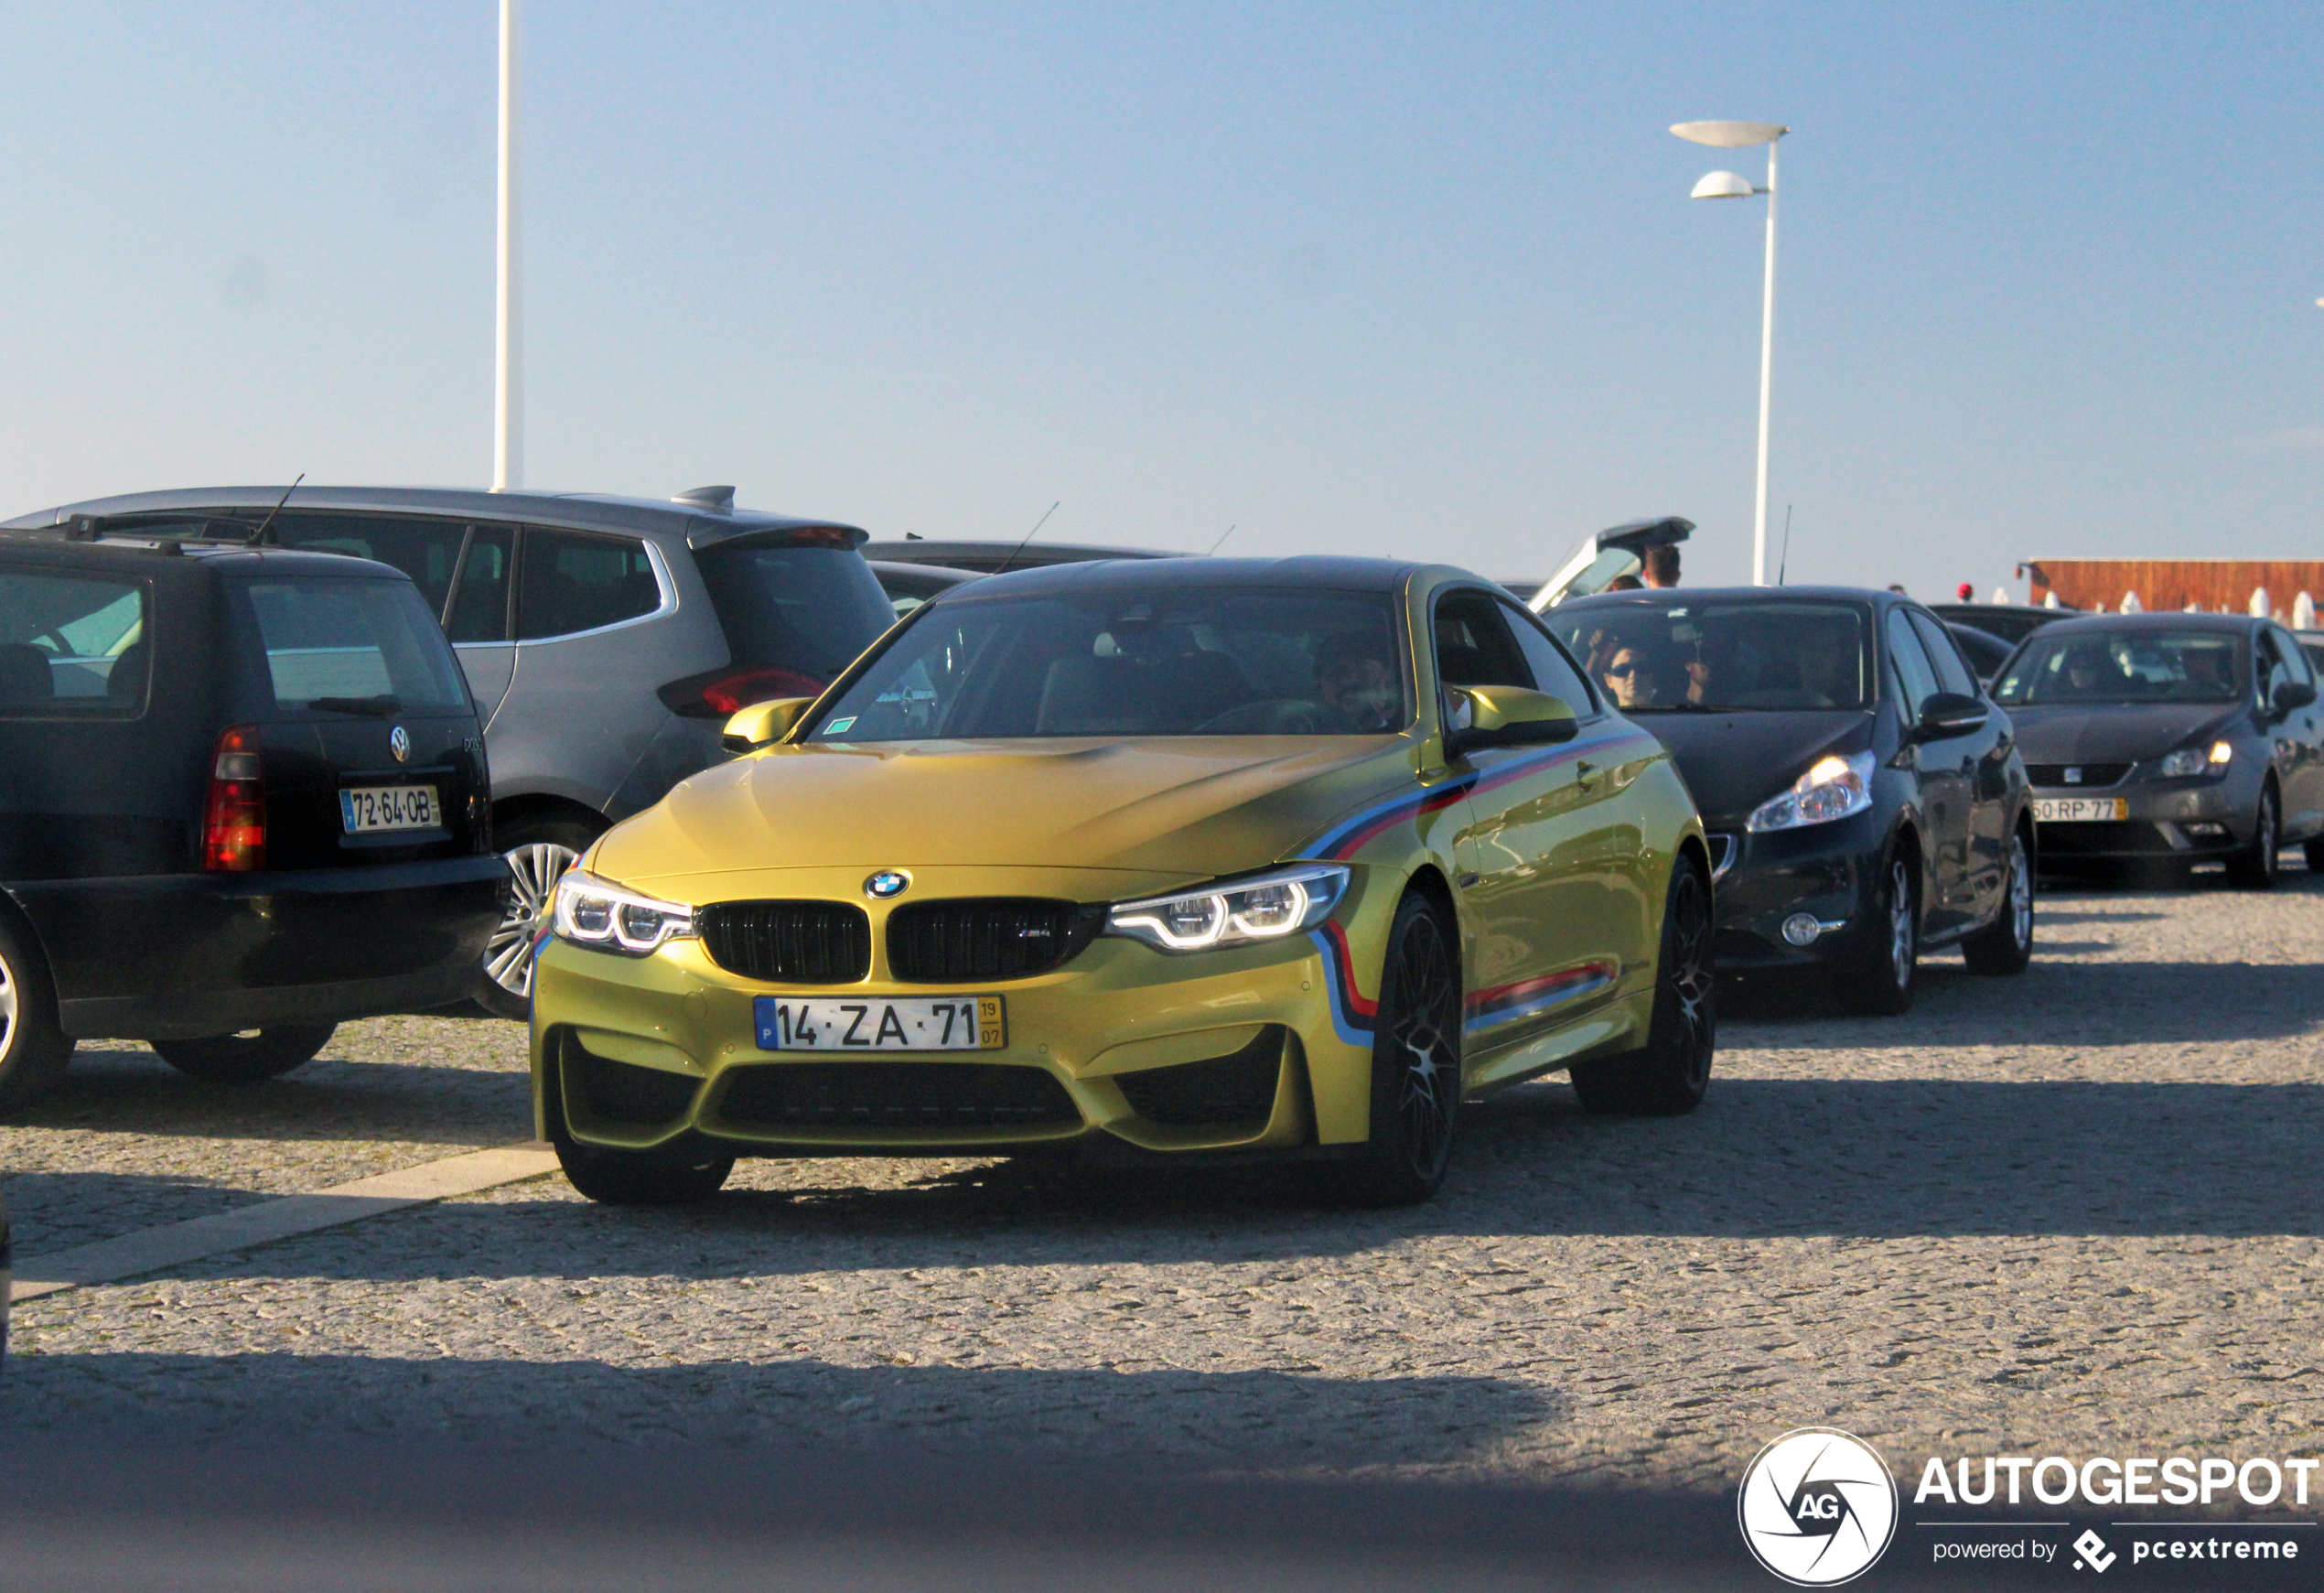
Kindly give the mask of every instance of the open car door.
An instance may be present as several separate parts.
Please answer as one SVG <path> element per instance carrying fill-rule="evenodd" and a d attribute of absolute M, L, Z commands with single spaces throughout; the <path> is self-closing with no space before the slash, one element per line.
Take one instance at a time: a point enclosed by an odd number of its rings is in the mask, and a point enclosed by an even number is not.
<path fill-rule="evenodd" d="M 1625 575 L 1636 575 L 1642 567 L 1645 551 L 1652 546 L 1674 544 L 1689 538 L 1695 523 L 1679 516 L 1625 522 L 1599 532 L 1584 540 L 1529 600 L 1528 607 L 1536 613 L 1544 612 L 1568 598 L 1598 593 Z"/>

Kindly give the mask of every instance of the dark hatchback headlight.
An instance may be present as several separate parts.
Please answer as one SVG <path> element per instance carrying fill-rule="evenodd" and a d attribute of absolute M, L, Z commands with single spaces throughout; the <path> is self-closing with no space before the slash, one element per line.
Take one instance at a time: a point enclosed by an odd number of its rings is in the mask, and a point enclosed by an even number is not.
<path fill-rule="evenodd" d="M 1845 756 L 1830 755 L 1818 759 L 1790 789 L 1760 804 L 1748 818 L 1746 829 L 1753 833 L 1786 830 L 1835 822 L 1868 810 L 1872 804 L 1870 787 L 1877 759 L 1867 750 Z"/>
<path fill-rule="evenodd" d="M 2157 776 L 2168 779 L 2204 777 L 2218 778 L 2224 776 L 2232 761 L 2234 748 L 2223 738 L 2207 747 L 2190 747 L 2175 750 L 2160 759 L 2157 766 Z"/>
<path fill-rule="evenodd" d="M 1175 894 L 1115 904 L 1109 910 L 1103 934 L 1135 939 L 1166 953 L 1182 953 L 1282 939 L 1320 923 L 1337 904 L 1348 886 L 1350 869 L 1340 866 L 1305 865 Z"/>

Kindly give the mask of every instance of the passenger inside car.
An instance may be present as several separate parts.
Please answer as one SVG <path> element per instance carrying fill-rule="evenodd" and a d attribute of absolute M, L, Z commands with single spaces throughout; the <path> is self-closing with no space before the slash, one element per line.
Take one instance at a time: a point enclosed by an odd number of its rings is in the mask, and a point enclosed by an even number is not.
<path fill-rule="evenodd" d="M 1374 637 L 1358 632 L 1339 632 L 1326 637 L 1318 648 L 1315 668 L 1316 697 L 1339 716 L 1349 733 L 1365 734 L 1397 728 L 1403 717 L 1402 684 L 1392 661 Z"/>

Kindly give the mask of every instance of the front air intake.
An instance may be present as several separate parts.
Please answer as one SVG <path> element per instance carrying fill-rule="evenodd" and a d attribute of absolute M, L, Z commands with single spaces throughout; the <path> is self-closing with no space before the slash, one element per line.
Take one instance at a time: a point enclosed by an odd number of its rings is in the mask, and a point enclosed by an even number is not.
<path fill-rule="evenodd" d="M 715 903 L 700 908 L 695 914 L 696 931 L 712 960 L 726 970 L 760 982 L 794 985 L 837 985 L 861 981 L 869 974 L 871 937 L 867 916 L 862 909 L 848 903 L 812 900 L 769 900 Z"/>

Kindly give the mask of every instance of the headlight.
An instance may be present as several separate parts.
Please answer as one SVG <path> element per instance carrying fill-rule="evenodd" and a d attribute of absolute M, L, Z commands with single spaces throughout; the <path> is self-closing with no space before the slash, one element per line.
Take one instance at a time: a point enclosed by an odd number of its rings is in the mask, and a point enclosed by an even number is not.
<path fill-rule="evenodd" d="M 1868 750 L 1846 756 L 1827 756 L 1820 759 L 1786 791 L 1760 804 L 1747 820 L 1747 830 L 1756 833 L 1801 827 L 1837 821 L 1868 810 L 1871 805 L 1870 784 L 1876 764 L 1873 754 Z"/>
<path fill-rule="evenodd" d="M 643 957 L 673 938 L 694 938 L 693 908 L 630 892 L 577 868 L 567 871 L 556 883 L 554 900 L 554 931 L 558 938 L 586 948 Z"/>
<path fill-rule="evenodd" d="M 2208 748 L 2185 748 L 2170 753 L 2160 761 L 2157 773 L 2164 778 L 2185 778 L 2222 774 L 2232 760 L 2233 749 L 2229 742 L 2221 739 Z"/>
<path fill-rule="evenodd" d="M 1135 939 L 1167 953 L 1186 953 L 1284 938 L 1322 921 L 1344 894 L 1350 872 L 1344 866 L 1306 866 L 1176 895 L 1116 904 L 1109 910 L 1104 933 Z"/>

